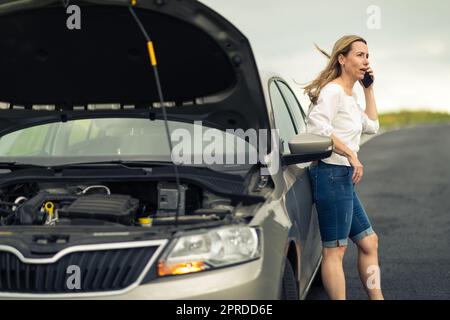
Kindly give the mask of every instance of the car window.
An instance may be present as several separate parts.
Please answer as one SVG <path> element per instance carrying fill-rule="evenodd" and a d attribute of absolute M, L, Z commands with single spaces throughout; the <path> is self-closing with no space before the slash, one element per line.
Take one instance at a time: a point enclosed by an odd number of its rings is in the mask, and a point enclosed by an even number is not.
<path fill-rule="evenodd" d="M 40 152 L 45 146 L 45 140 L 47 135 L 49 131 L 49 126 L 45 127 L 35 127 L 29 128 L 26 132 L 23 130 L 11 133 L 7 135 L 1 139 L 0 148 L 0 154 L 8 153 L 13 154 L 22 153 L 25 149 L 28 155 L 32 155 Z"/>
<path fill-rule="evenodd" d="M 284 83 L 280 81 L 277 81 L 277 83 L 294 117 L 294 118 L 298 133 L 305 133 L 306 131 L 306 126 L 304 116 L 302 112 L 301 106 L 298 101 L 291 89 Z"/>
<path fill-rule="evenodd" d="M 100 130 L 98 128 L 95 124 L 91 119 L 86 119 L 84 120 L 74 121 L 72 125 L 68 139 L 68 145 L 71 146 L 83 141 L 96 138 L 98 135 Z"/>
<path fill-rule="evenodd" d="M 275 121 L 276 128 L 279 129 L 280 136 L 283 141 L 283 153 L 290 153 L 288 143 L 290 138 L 296 135 L 295 128 L 290 114 L 283 98 L 275 82 L 271 82 L 269 89 Z"/>
<path fill-rule="evenodd" d="M 7 158 L 19 162 L 42 165 L 59 157 L 63 160 L 72 157 L 83 157 L 87 158 L 101 156 L 112 160 L 124 157 L 128 160 L 138 159 L 155 160 L 172 156 L 167 139 L 164 121 L 159 119 L 151 121 L 147 119 L 117 118 L 100 118 L 98 119 L 87 119 L 38 125 L 13 132 L 0 137 L 0 162 Z M 168 120 L 168 124 L 171 132 L 173 151 L 176 155 L 183 155 L 188 159 L 199 159 L 200 163 L 191 163 L 200 165 L 213 163 L 218 165 L 227 164 L 253 164 L 257 162 L 258 153 L 255 145 L 246 141 L 246 136 L 241 136 L 237 130 L 235 133 L 202 126 L 201 123 L 189 123 Z"/>

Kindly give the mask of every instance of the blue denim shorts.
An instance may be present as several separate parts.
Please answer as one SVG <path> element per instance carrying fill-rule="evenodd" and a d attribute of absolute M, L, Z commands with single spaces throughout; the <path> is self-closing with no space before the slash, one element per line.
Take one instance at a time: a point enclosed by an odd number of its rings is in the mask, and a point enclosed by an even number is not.
<path fill-rule="evenodd" d="M 319 226 L 323 247 L 336 247 L 348 245 L 348 238 L 355 242 L 369 235 L 374 233 L 371 224 L 362 204 L 357 195 L 352 181 L 353 167 L 349 166 L 337 165 L 329 164 L 319 161 L 317 165 L 309 167 L 309 176 L 311 184 L 313 196 L 318 215 Z"/>

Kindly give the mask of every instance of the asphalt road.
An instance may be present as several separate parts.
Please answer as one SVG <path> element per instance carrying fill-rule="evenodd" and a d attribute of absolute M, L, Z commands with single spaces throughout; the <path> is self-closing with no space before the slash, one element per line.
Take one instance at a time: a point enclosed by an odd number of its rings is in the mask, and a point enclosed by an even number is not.
<path fill-rule="evenodd" d="M 385 299 L 420 299 L 435 300 L 450 299 L 450 122 L 449 124 L 427 125 L 388 132 L 375 137 L 364 144 L 358 154 L 366 170 L 361 182 L 356 187 L 357 192 L 379 237 L 379 252 L 381 272 L 381 284 Z M 344 269 L 346 276 L 347 299 L 367 299 L 358 275 L 356 266 L 357 248 L 351 241 L 344 258 Z M 308 299 L 328 299 L 323 287 L 312 287 Z"/>

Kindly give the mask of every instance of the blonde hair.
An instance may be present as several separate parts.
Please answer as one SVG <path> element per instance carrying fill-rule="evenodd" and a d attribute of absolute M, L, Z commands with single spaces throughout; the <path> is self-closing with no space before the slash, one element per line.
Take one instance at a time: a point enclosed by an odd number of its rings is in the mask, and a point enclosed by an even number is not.
<path fill-rule="evenodd" d="M 309 98 L 312 104 L 316 104 L 322 88 L 327 84 L 335 79 L 340 76 L 342 71 L 338 59 L 341 54 L 347 56 L 351 49 L 354 42 L 360 41 L 366 44 L 368 43 L 361 37 L 354 35 L 346 35 L 337 40 L 333 48 L 331 55 L 319 47 L 315 44 L 316 49 L 326 56 L 330 60 L 324 70 L 320 72 L 316 79 L 311 82 L 311 83 L 304 87 L 305 93 Z"/>

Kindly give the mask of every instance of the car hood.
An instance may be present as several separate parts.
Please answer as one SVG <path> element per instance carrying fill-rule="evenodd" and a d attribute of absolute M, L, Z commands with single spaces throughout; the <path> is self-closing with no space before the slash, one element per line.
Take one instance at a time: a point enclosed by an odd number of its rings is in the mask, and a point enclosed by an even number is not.
<path fill-rule="evenodd" d="M 0 1 L 0 120 L 0 135 L 37 124 L 88 118 L 109 117 L 133 117 L 157 119 L 162 117 L 155 79 L 148 54 L 146 40 L 128 9 L 130 0 L 113 0 L 65 1 L 72 5 L 79 5 L 81 29 L 70 30 L 67 26 L 67 20 L 76 12 L 63 6 L 64 1 L 29 0 L 25 1 Z M 236 27 L 211 9 L 196 1 L 190 0 L 177 1 L 173 0 L 139 0 L 135 9 L 154 44 L 161 83 L 169 119 L 189 122 L 202 121 L 204 125 L 221 129 L 269 129 L 269 122 L 263 92 L 254 57 L 248 40 Z"/>

